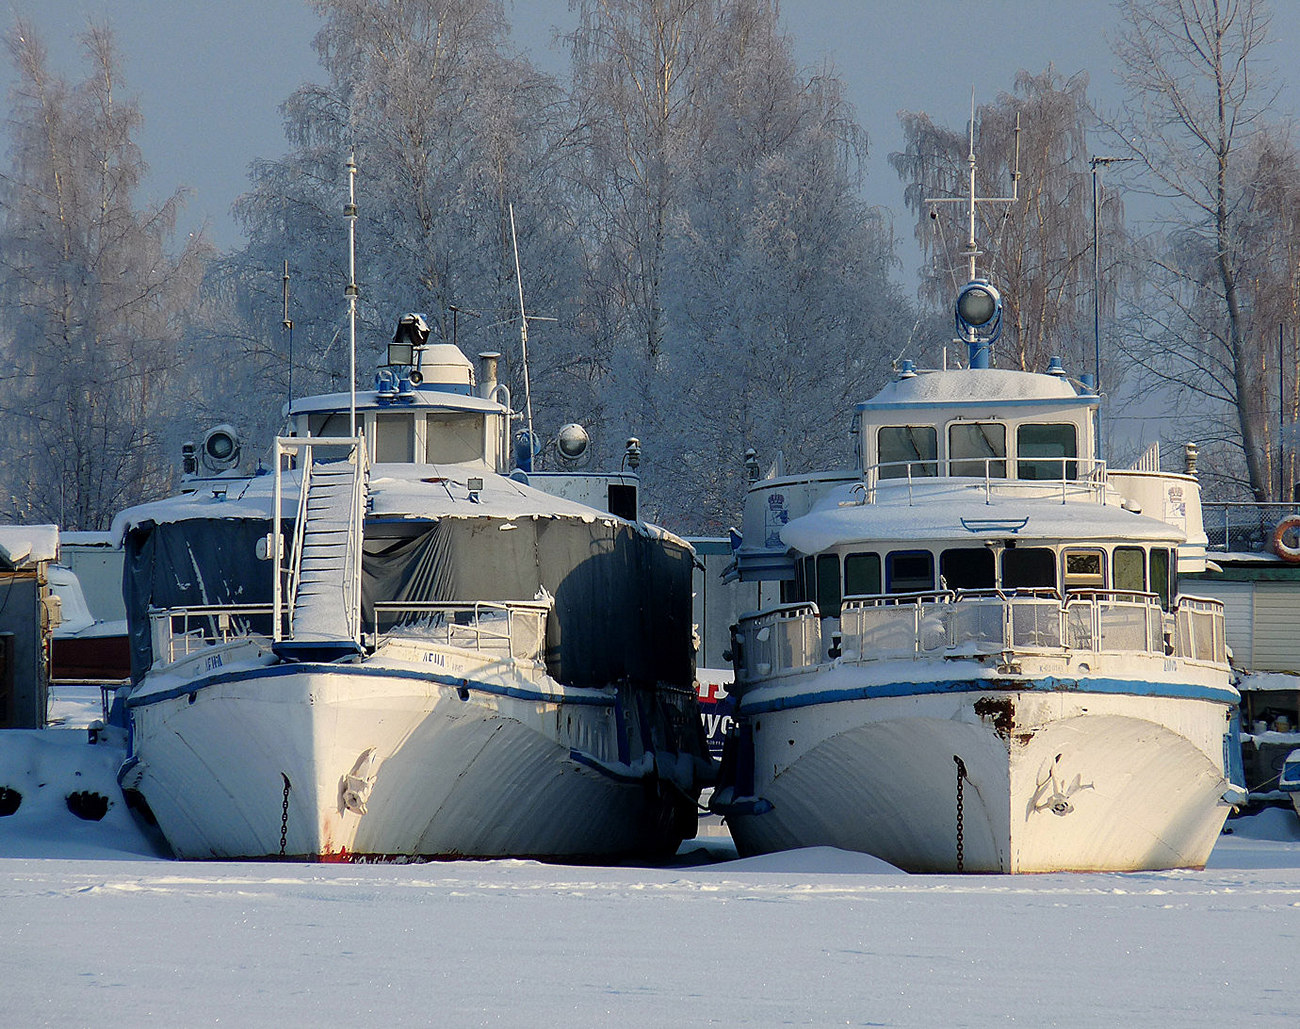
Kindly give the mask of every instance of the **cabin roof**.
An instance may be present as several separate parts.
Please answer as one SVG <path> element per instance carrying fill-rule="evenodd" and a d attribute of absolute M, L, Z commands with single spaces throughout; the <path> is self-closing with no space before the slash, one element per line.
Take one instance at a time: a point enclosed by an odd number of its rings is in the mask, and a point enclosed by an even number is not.
<path fill-rule="evenodd" d="M 858 542 L 881 543 L 895 549 L 906 543 L 938 540 L 954 544 L 978 545 L 985 539 L 1013 539 L 1027 546 L 1040 541 L 1070 541 L 1083 545 L 1110 542 L 1182 542 L 1185 538 L 1180 530 L 1158 519 L 1130 512 L 1114 504 L 1104 504 L 1015 495 L 986 497 L 984 483 L 938 480 L 912 485 L 913 504 L 907 501 L 906 485 L 881 484 L 878 490 L 901 495 L 882 497 L 878 504 L 861 504 L 861 492 L 848 485 L 831 490 L 808 514 L 792 519 L 781 531 L 782 542 L 804 554 L 820 553 L 830 547 Z"/>
<path fill-rule="evenodd" d="M 872 398 L 855 406 L 858 412 L 888 411 L 902 408 L 1016 406 L 1097 406 L 1099 397 L 1089 394 L 1080 395 L 1064 376 L 1000 369 L 963 369 L 952 371 L 923 372 L 891 382 Z"/>
<path fill-rule="evenodd" d="M 415 409 L 434 409 L 484 413 L 506 413 L 507 409 L 502 404 L 467 393 L 462 394 L 427 388 L 414 390 L 409 398 L 399 400 L 381 399 L 374 390 L 357 391 L 356 404 L 358 410 L 378 410 L 398 413 Z M 327 412 L 334 413 L 350 411 L 351 393 L 335 393 L 294 399 L 288 407 L 287 414 L 292 415 Z"/>

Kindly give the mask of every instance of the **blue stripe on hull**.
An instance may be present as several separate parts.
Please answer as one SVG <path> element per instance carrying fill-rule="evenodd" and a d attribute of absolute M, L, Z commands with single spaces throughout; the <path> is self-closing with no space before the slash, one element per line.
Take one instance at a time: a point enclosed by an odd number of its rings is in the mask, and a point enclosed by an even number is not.
<path fill-rule="evenodd" d="M 377 677 L 392 679 L 408 679 L 532 702 L 593 706 L 613 706 L 614 698 L 607 695 L 556 694 L 431 672 L 422 672 L 385 666 L 303 663 L 297 662 L 221 672 L 197 678 L 186 684 L 143 696 L 127 698 L 128 707 L 141 707 L 173 699 L 227 682 L 248 681 L 294 675 L 328 674 L 362 678 Z"/>
<path fill-rule="evenodd" d="M 1039 679 L 1018 681 L 979 679 L 938 680 L 926 682 L 900 682 L 803 692 L 761 700 L 739 700 L 738 714 L 746 716 L 856 700 L 958 693 L 1014 692 L 1085 693 L 1204 700 L 1236 705 L 1240 697 L 1234 689 L 1168 682 L 1107 679 L 1064 679 L 1046 677 Z"/>

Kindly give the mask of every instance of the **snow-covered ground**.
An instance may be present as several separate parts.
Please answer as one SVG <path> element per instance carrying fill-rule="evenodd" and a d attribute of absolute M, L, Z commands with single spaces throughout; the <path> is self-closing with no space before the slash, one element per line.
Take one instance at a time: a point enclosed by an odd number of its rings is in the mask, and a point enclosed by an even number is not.
<path fill-rule="evenodd" d="M 724 838 L 687 845 L 673 868 L 578 867 L 511 861 L 368 866 L 175 862 L 157 858 L 112 791 L 113 746 L 88 746 L 85 729 L 61 728 L 41 733 L 0 733 L 0 783 L 32 794 L 0 827 L 0 1022 L 12 1026 L 259 1025 L 631 1026 L 720 1025 L 1296 1025 L 1300 1011 L 1300 818 L 1282 807 L 1231 821 L 1205 872 L 1003 877 L 907 876 L 870 857 L 819 848 L 738 861 Z M 117 799 L 102 822 L 86 822 L 67 811 L 66 792 L 76 789 Z M 98 697 L 83 713 L 63 714 L 69 726 L 98 712 Z"/>

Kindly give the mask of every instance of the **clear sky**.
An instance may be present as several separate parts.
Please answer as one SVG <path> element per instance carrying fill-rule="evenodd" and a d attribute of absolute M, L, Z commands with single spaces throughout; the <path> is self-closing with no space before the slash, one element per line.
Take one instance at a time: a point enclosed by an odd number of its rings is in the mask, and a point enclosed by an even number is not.
<path fill-rule="evenodd" d="M 253 158 L 277 156 L 285 150 L 278 107 L 299 83 L 323 78 L 310 43 L 321 21 L 301 0 L 7 0 L 7 22 L 22 13 L 34 22 L 57 68 L 75 79 L 84 72 L 74 40 L 91 18 L 108 21 L 117 35 L 128 90 L 139 97 L 145 122 L 140 142 L 152 172 L 146 191 L 157 199 L 181 184 L 194 190 L 183 226 L 187 231 L 207 222 L 212 240 L 223 249 L 238 245 L 241 235 L 229 215 L 230 204 L 247 186 L 246 168 Z M 965 124 L 972 91 L 981 103 L 1011 88 L 1017 70 L 1042 71 L 1050 62 L 1064 75 L 1087 71 L 1092 98 L 1111 108 L 1122 102 L 1107 38 L 1118 30 L 1120 20 L 1110 0 L 781 0 L 782 21 L 795 42 L 797 60 L 810 69 L 827 64 L 842 77 L 871 143 L 865 197 L 893 212 L 897 233 L 911 239 L 911 220 L 902 205 L 902 188 L 886 157 L 903 144 L 896 115 L 900 109 L 925 110 L 937 121 L 955 127 Z M 566 61 L 553 36 L 574 24 L 567 0 L 506 0 L 518 43 L 538 65 L 562 73 Z M 1300 45 L 1300 3 L 1286 1 L 1274 4 L 1274 55 L 1294 53 Z M 917 256 L 905 249 L 899 279 L 910 285 Z M 1295 112 L 1297 91 L 1287 89 L 1280 98 L 1285 112 Z M 13 81 L 6 64 L 0 83 Z"/>

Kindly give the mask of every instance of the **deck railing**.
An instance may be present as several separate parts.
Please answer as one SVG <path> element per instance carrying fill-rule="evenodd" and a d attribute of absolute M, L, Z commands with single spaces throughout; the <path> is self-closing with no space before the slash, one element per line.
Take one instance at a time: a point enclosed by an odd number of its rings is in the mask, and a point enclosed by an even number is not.
<path fill-rule="evenodd" d="M 1022 592 L 982 591 L 848 597 L 842 603 L 837 641 L 824 641 L 825 623 L 814 604 L 786 604 L 741 617 L 736 631 L 741 681 L 750 682 L 803 670 L 833 658 L 852 663 L 892 660 L 945 659 L 1079 652 L 1144 654 L 1226 666 L 1223 605 L 1217 600 L 1182 596 L 1172 614 L 1166 615 L 1156 594 L 1130 591 L 1071 591 L 1063 600 L 1051 589 Z"/>
<path fill-rule="evenodd" d="M 179 660 L 208 647 L 244 637 L 260 636 L 269 639 L 272 635 L 273 605 L 198 605 L 149 612 L 154 666 Z"/>
<path fill-rule="evenodd" d="M 548 601 L 498 603 L 382 602 L 374 604 L 373 641 L 375 646 L 386 640 L 397 638 L 413 638 L 482 653 L 524 661 L 541 662 L 544 658 L 547 617 L 552 607 Z"/>
<path fill-rule="evenodd" d="M 1106 496 L 1107 468 L 1105 461 L 1075 457 L 1026 457 L 1010 458 L 1005 457 L 925 459 L 880 463 L 866 467 L 863 474 L 863 501 L 874 505 L 878 487 L 883 483 L 906 485 L 910 502 L 914 487 L 946 478 L 974 480 L 972 487 L 982 490 L 987 500 L 1011 490 L 1022 491 L 1029 489 L 1059 497 L 1062 503 L 1074 497 L 1104 504 Z M 1050 473 L 1059 466 L 1059 473 Z"/>

